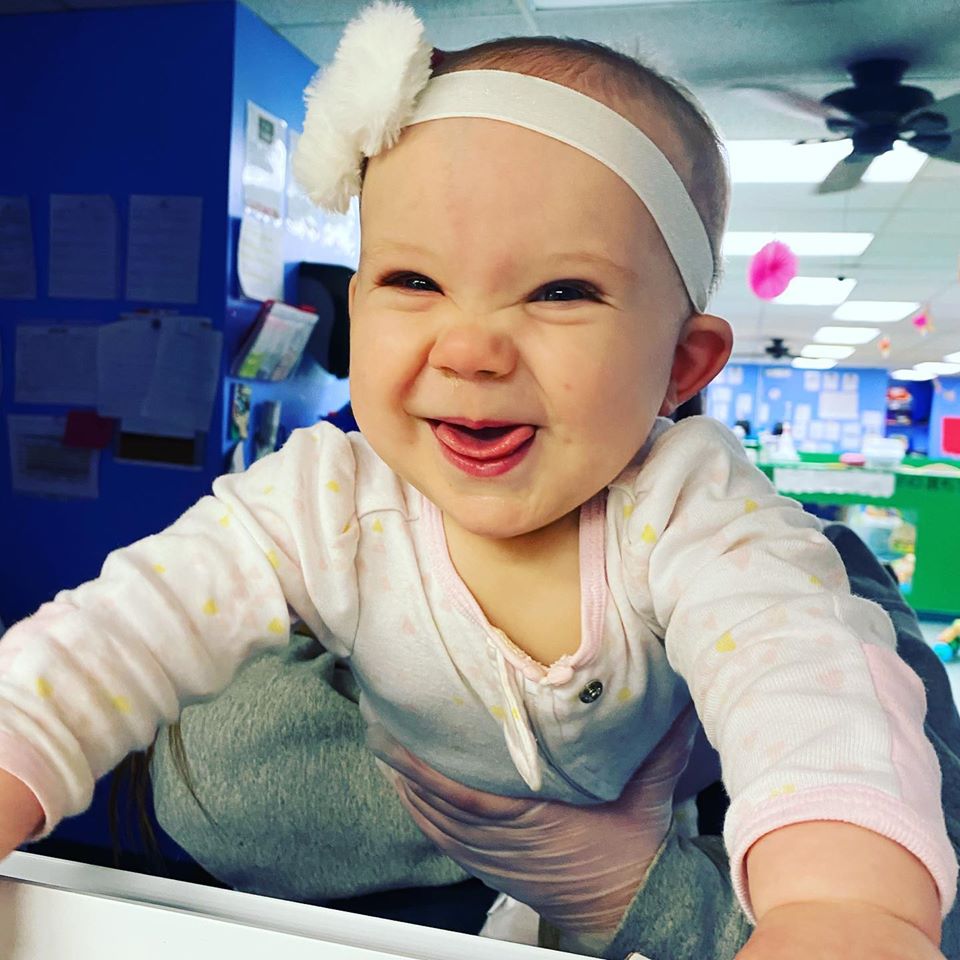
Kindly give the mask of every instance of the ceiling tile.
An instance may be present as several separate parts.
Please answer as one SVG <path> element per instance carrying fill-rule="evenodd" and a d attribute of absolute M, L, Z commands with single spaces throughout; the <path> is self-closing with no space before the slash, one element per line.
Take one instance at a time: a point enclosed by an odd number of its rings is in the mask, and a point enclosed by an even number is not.
<path fill-rule="evenodd" d="M 950 184 L 939 181 L 920 181 L 911 184 L 908 192 L 903 201 L 903 208 L 913 210 L 923 210 L 939 213 L 946 211 L 960 211 L 960 190 L 954 184 Z"/>

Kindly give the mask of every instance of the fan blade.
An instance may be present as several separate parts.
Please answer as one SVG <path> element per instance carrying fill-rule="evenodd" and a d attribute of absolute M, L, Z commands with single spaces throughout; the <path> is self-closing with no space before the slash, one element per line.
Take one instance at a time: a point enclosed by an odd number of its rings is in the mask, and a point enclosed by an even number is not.
<path fill-rule="evenodd" d="M 942 115 L 946 120 L 946 125 L 942 129 L 948 132 L 960 130 L 960 92 L 938 101 L 935 101 L 905 117 L 901 124 L 901 129 L 908 130 L 915 129 L 911 123 L 916 118 L 919 125 L 917 129 L 921 132 L 927 132 L 922 129 L 922 121 L 925 115 Z"/>
<path fill-rule="evenodd" d="M 805 145 L 838 142 L 844 140 L 850 139 L 850 136 L 842 136 L 810 138 L 799 140 L 794 142 L 794 145 Z"/>
<path fill-rule="evenodd" d="M 797 91 L 776 85 L 744 85 L 730 86 L 731 90 L 745 94 L 758 103 L 786 114 L 806 119 L 848 121 L 859 127 L 858 122 L 846 112 L 823 103 Z"/>
<path fill-rule="evenodd" d="M 858 156 L 852 153 L 848 157 L 837 163 L 824 180 L 814 191 L 818 194 L 824 194 L 849 190 L 859 186 L 874 157 L 870 156 Z"/>
<path fill-rule="evenodd" d="M 960 163 L 960 130 L 954 132 L 950 145 L 943 149 L 935 152 L 931 151 L 928 155 L 935 159 L 949 161 L 951 162 Z"/>

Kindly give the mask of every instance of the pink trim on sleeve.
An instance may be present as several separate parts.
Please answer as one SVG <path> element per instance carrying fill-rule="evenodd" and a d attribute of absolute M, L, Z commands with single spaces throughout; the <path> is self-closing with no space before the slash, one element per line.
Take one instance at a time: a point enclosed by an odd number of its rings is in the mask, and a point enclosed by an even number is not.
<path fill-rule="evenodd" d="M 64 791 L 56 783 L 56 779 L 47 765 L 26 739 L 0 730 L 0 768 L 22 781 L 34 794 L 44 811 L 45 820 L 41 830 L 29 839 L 34 840 L 42 839 L 50 833 L 63 817 L 64 813 L 62 806 L 57 804 L 56 799 Z"/>

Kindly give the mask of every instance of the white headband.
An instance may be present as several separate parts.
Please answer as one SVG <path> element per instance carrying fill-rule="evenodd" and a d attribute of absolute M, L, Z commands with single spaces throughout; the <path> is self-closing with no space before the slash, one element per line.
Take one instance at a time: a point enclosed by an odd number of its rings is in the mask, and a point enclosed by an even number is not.
<path fill-rule="evenodd" d="M 413 115 L 405 127 L 431 120 L 460 117 L 477 117 L 504 121 L 539 133 L 569 145 L 599 161 L 616 173 L 642 200 L 657 225 L 678 268 L 693 305 L 701 312 L 705 310 L 715 265 L 708 236 L 698 212 L 677 173 L 658 147 L 639 129 L 608 106 L 567 87 L 538 77 L 499 70 L 464 70 L 432 78 L 419 99 Z"/>
<path fill-rule="evenodd" d="M 304 131 L 293 159 L 294 174 L 315 203 L 334 212 L 346 212 L 350 198 L 360 193 L 362 161 L 392 147 L 404 127 L 431 120 L 458 117 L 492 118 L 520 126 L 568 144 L 606 165 L 636 193 L 656 222 L 697 311 L 705 311 L 714 272 L 714 259 L 705 227 L 678 174 L 657 146 L 637 127 L 604 104 L 567 87 L 536 77 L 500 70 L 460 70 L 431 79 L 432 46 L 423 38 L 423 25 L 408 6 L 379 0 L 348 24 L 331 65 L 316 76 L 305 92 L 307 110 Z"/>

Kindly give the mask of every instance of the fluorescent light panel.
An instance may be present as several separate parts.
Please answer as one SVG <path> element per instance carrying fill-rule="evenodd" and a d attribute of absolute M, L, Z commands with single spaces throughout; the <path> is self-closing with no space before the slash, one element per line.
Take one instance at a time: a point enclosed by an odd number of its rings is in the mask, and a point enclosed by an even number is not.
<path fill-rule="evenodd" d="M 858 281 L 850 278 L 843 279 L 818 277 L 795 277 L 784 293 L 774 299 L 771 303 L 787 305 L 834 306 L 842 303 L 850 294 Z"/>
<path fill-rule="evenodd" d="M 549 10 L 604 7 L 613 6 L 639 6 L 650 5 L 663 2 L 663 0 L 532 0 L 532 7 L 536 10 Z M 696 0 L 672 0 L 673 3 L 684 2 L 696 2 Z"/>
<path fill-rule="evenodd" d="M 903 301 L 846 301 L 832 315 L 834 319 L 854 322 L 885 323 L 896 322 L 916 311 L 920 307 L 919 303 Z"/>
<path fill-rule="evenodd" d="M 919 371 L 915 369 L 907 368 L 892 371 L 890 375 L 893 379 L 905 381 L 924 381 L 933 379 L 935 375 L 932 373 Z"/>
<path fill-rule="evenodd" d="M 722 248 L 725 256 L 751 256 L 768 243 L 775 240 L 787 244 L 797 256 L 860 256 L 874 239 L 873 233 L 816 232 L 789 232 L 773 233 L 742 231 L 730 231 L 725 234 Z"/>
<path fill-rule="evenodd" d="M 817 330 L 813 337 L 815 343 L 857 345 L 869 343 L 881 333 L 880 328 L 833 326 L 824 326 Z"/>
<path fill-rule="evenodd" d="M 848 358 L 855 352 L 855 348 L 843 345 L 813 344 L 804 346 L 801 350 L 801 356 L 808 358 L 835 359 L 839 360 Z"/>
<path fill-rule="evenodd" d="M 821 370 L 826 369 L 830 369 L 836 366 L 837 361 L 833 359 L 800 357 L 792 360 L 791 364 L 794 368 L 803 369 L 816 369 Z"/>
<path fill-rule="evenodd" d="M 960 363 L 960 351 L 943 356 L 944 361 L 952 363 Z"/>
<path fill-rule="evenodd" d="M 921 362 L 914 364 L 914 369 L 923 373 L 930 373 L 935 376 L 941 376 L 952 375 L 960 372 L 960 362 L 934 362 Z"/>
<path fill-rule="evenodd" d="M 800 145 L 788 140 L 734 140 L 726 142 L 730 166 L 731 180 L 736 183 L 820 183 L 835 165 L 851 152 L 850 140 Z M 864 178 L 865 183 L 888 182 L 911 182 L 926 161 L 926 155 L 898 141 L 893 150 L 875 159 Z"/>

